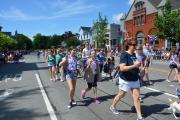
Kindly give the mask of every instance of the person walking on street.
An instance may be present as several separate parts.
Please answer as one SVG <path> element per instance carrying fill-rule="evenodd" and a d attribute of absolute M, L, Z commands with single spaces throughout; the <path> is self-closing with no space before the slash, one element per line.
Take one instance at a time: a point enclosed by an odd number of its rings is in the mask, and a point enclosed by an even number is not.
<path fill-rule="evenodd" d="M 119 91 L 117 95 L 115 97 L 112 104 L 111 103 L 110 109 L 113 113 L 114 114 L 119 114 L 119 112 L 116 108 L 117 103 L 121 100 L 120 99 L 124 97 L 129 90 L 131 90 L 133 101 L 137 114 L 137 120 L 144 120 L 144 118 L 142 117 L 140 101 L 139 99 L 140 91 L 139 73 L 139 68 L 141 64 L 139 61 L 136 61 L 137 59 L 134 52 L 136 48 L 137 42 L 136 40 L 127 40 L 125 44 L 125 47 L 127 51 L 122 52 L 120 57 L 120 61 L 119 68 L 120 66 L 119 77 Z"/>
<path fill-rule="evenodd" d="M 57 49 L 56 60 L 56 80 L 60 79 L 59 78 L 58 75 L 60 72 L 60 66 L 59 65 L 63 58 L 64 57 L 60 48 Z"/>
<path fill-rule="evenodd" d="M 100 69 L 101 74 L 103 69 L 104 63 L 106 60 L 105 54 L 103 49 L 101 49 L 97 56 L 97 58 L 99 63 Z"/>
<path fill-rule="evenodd" d="M 100 70 L 98 62 L 95 58 L 96 54 L 95 51 L 92 51 L 90 55 L 90 57 L 87 61 L 87 66 L 85 70 L 84 80 L 85 79 L 86 80 L 88 87 L 89 88 L 87 88 L 83 90 L 82 89 L 81 96 L 83 98 L 84 98 L 87 92 L 93 88 L 94 94 L 94 101 L 96 104 L 100 104 L 100 102 L 97 98 L 97 81 L 99 81 L 100 77 Z"/>
<path fill-rule="evenodd" d="M 149 49 L 149 43 L 145 43 L 145 46 L 143 48 L 143 52 L 146 57 L 145 62 L 145 75 L 144 75 L 146 78 L 150 86 L 151 85 L 154 84 L 150 81 L 149 76 L 149 66 L 151 62 L 151 56 L 152 54 L 150 50 Z"/>
<path fill-rule="evenodd" d="M 62 63 L 61 61 L 60 66 L 64 64 L 66 64 L 65 71 L 66 76 L 66 80 L 68 84 L 69 91 L 69 95 L 70 101 L 68 106 L 67 106 L 69 109 L 73 107 L 73 105 L 76 105 L 76 102 L 74 100 L 75 89 L 76 85 L 77 75 L 77 59 L 75 55 L 76 52 L 74 48 L 69 55 L 63 58 Z"/>
<path fill-rule="evenodd" d="M 139 67 L 140 71 L 140 79 L 143 84 L 144 81 L 143 80 L 145 73 L 145 63 L 146 57 L 143 52 L 143 49 L 141 45 L 137 45 L 136 50 L 136 56 L 138 61 L 141 62 L 141 66 Z"/>
<path fill-rule="evenodd" d="M 115 63 L 115 59 L 113 54 L 111 52 L 108 58 L 107 57 L 107 61 L 109 68 L 109 73 L 108 71 L 109 75 L 109 78 L 112 79 L 113 77 L 112 78 L 112 73 L 114 69 Z"/>
<path fill-rule="evenodd" d="M 179 59 L 180 59 L 178 54 L 176 54 L 176 49 L 174 49 L 171 51 L 170 60 L 170 66 L 169 64 L 170 71 L 166 80 L 168 81 L 166 82 L 171 82 L 170 78 L 170 74 L 171 75 L 173 70 L 175 70 L 175 77 L 174 78 L 178 80 L 179 78 L 179 65 L 178 67 L 179 63 Z M 179 81 L 180 83 L 180 80 Z"/>
<path fill-rule="evenodd" d="M 89 44 L 87 43 L 86 42 L 85 47 L 82 52 L 82 56 L 84 69 L 86 68 L 86 62 L 87 60 L 90 56 L 91 49 L 89 48 Z"/>
<path fill-rule="evenodd" d="M 49 49 L 48 52 L 47 58 L 48 66 L 50 74 L 50 80 L 52 81 L 56 81 L 55 77 L 56 67 L 55 69 L 55 64 L 56 60 L 55 62 L 55 56 L 53 54 L 53 50 Z"/>

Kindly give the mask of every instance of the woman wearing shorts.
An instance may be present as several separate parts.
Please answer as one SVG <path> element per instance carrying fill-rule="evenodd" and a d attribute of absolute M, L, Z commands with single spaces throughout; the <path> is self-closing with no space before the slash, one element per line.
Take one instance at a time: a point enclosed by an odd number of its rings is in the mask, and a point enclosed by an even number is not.
<path fill-rule="evenodd" d="M 77 59 L 75 55 L 75 51 L 76 52 L 74 48 L 69 55 L 63 58 L 62 63 L 61 61 L 60 65 L 65 64 L 67 64 L 66 68 L 64 69 L 66 69 L 65 74 L 66 72 L 66 80 L 68 84 L 69 90 L 69 95 L 70 101 L 68 106 L 67 106 L 69 109 L 73 107 L 73 105 L 76 105 L 76 102 L 74 100 L 75 89 L 76 85 L 77 75 Z"/>
<path fill-rule="evenodd" d="M 139 97 L 140 93 L 140 89 L 139 74 L 139 68 L 141 64 L 137 59 L 134 52 L 135 52 L 137 43 L 137 41 L 133 40 L 127 40 L 125 44 L 125 49 L 128 51 L 123 51 L 121 54 L 120 58 L 120 62 L 119 67 L 120 67 L 119 76 L 119 91 L 117 95 L 115 97 L 111 106 L 110 105 L 110 109 L 113 113 L 114 114 L 119 114 L 119 112 L 116 108 L 117 103 L 121 100 L 120 99 L 124 97 L 129 90 L 131 90 L 134 106 L 135 106 L 137 114 L 137 120 L 144 120 L 142 117 L 140 103 Z"/>
<path fill-rule="evenodd" d="M 62 60 L 64 56 L 63 57 L 62 51 L 59 47 L 57 50 L 56 57 L 56 80 L 60 79 L 59 78 L 58 75 L 60 72 L 60 66 L 59 65 Z"/>
<path fill-rule="evenodd" d="M 170 74 L 171 75 L 173 70 L 175 70 L 175 74 L 176 73 L 174 78 L 176 78 L 176 75 L 178 78 L 178 66 L 177 66 L 179 61 L 178 56 L 176 53 L 176 49 L 174 49 L 171 51 L 170 60 L 170 66 L 169 64 L 170 71 L 166 80 L 168 81 L 166 82 L 171 82 L 170 78 Z"/>
<path fill-rule="evenodd" d="M 50 79 L 51 81 L 55 81 L 56 80 L 55 77 L 56 68 L 55 67 L 55 56 L 53 55 L 53 51 L 49 49 L 48 52 L 47 58 L 48 66 L 50 74 Z"/>
<path fill-rule="evenodd" d="M 94 94 L 94 101 L 96 104 L 100 104 L 100 102 L 97 98 L 97 81 L 99 81 L 100 77 L 100 70 L 98 62 L 95 58 L 96 53 L 94 52 L 96 51 L 91 51 L 90 56 L 90 57 L 87 61 L 87 66 L 85 70 L 84 80 L 85 79 L 86 81 L 88 86 L 89 87 L 84 90 L 82 90 L 81 95 L 82 98 L 84 98 L 86 94 L 86 92 L 87 92 L 93 88 Z"/>

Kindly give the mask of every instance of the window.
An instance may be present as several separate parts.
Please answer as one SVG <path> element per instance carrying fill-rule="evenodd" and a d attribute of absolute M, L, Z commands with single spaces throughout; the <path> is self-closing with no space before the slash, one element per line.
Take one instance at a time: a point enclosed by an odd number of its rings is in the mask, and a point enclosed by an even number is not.
<path fill-rule="evenodd" d="M 137 25 L 140 25 L 141 23 L 140 16 L 138 16 L 138 21 Z"/>
<path fill-rule="evenodd" d="M 142 9 L 144 4 L 144 2 L 142 1 L 138 2 L 135 4 L 135 9 L 138 10 Z"/>
<path fill-rule="evenodd" d="M 134 17 L 134 25 L 136 25 L 136 17 Z"/>
<path fill-rule="evenodd" d="M 145 15 L 141 15 L 141 16 L 134 17 L 134 25 L 136 26 L 140 25 L 145 24 Z"/>
<path fill-rule="evenodd" d="M 141 15 L 141 24 L 144 24 L 144 17 L 145 16 Z"/>

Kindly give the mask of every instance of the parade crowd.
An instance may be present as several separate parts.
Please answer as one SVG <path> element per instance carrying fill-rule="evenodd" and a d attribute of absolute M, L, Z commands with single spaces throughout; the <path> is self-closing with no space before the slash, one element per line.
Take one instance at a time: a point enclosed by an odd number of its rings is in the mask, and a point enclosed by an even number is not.
<path fill-rule="evenodd" d="M 74 98 L 76 83 L 79 75 L 86 81 L 87 85 L 88 86 L 81 91 L 81 96 L 83 99 L 86 95 L 86 93 L 92 89 L 94 94 L 94 103 L 99 104 L 102 102 L 98 99 L 97 92 L 97 82 L 102 80 L 102 74 L 107 74 L 110 80 L 114 79 L 114 73 L 118 73 L 118 80 L 119 90 L 112 103 L 110 106 L 110 110 L 111 110 L 113 114 L 119 114 L 119 112 L 116 108 L 117 103 L 126 95 L 128 91 L 131 91 L 134 105 L 136 110 L 137 116 L 137 120 L 145 120 L 142 116 L 141 109 L 140 105 L 142 101 L 140 94 L 140 87 L 145 83 L 151 85 L 154 83 L 149 79 L 148 70 L 149 72 L 149 67 L 153 62 L 155 55 L 153 51 L 153 47 L 150 43 L 146 43 L 143 46 L 138 44 L 136 40 L 127 40 L 124 44 L 124 49 L 120 51 L 116 50 L 115 51 L 111 50 L 106 54 L 104 49 L 98 49 L 91 47 L 88 43 L 82 48 L 67 48 L 69 49 L 61 48 L 44 50 L 43 53 L 44 58 L 47 62 L 49 70 L 50 76 L 50 81 L 54 82 L 58 80 L 63 81 L 61 82 L 67 81 L 68 86 L 69 90 L 69 103 L 67 106 L 69 109 L 76 105 L 76 102 Z M 180 50 L 173 49 L 167 53 L 163 58 L 158 56 L 157 55 L 157 59 L 170 60 L 169 66 L 170 70 L 167 80 L 169 82 L 171 82 L 170 78 L 170 74 L 175 70 L 175 75 L 173 80 L 180 82 Z M 115 60 L 116 57 L 119 57 L 119 63 L 116 67 Z M 39 57 L 40 53 L 38 51 L 37 56 Z M 146 82 L 144 79 L 145 76 Z"/>

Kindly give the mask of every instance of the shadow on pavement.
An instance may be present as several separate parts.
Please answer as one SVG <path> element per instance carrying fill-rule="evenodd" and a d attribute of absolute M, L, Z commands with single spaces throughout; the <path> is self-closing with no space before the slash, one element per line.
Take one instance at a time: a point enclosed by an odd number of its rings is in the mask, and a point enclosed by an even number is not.
<path fill-rule="evenodd" d="M 37 109 L 31 109 L 27 107 L 27 109 L 24 105 L 23 107 L 24 104 L 31 105 L 31 103 L 22 103 L 22 106 L 16 107 L 16 104 L 13 102 L 11 101 L 14 99 L 18 100 L 18 99 L 23 102 L 23 99 L 29 99 L 31 95 L 35 94 L 39 94 L 39 88 L 33 88 L 35 89 L 30 89 L 25 91 L 21 91 L 16 93 L 14 93 L 5 99 L 1 101 L 0 102 L 0 120 L 31 120 L 35 118 L 38 119 L 43 119 L 43 117 L 48 116 L 49 116 L 49 114 L 39 113 L 35 110 Z M 35 106 L 34 104 L 33 106 Z"/>
<path fill-rule="evenodd" d="M 10 78 L 10 79 L 15 77 L 17 75 L 21 75 L 22 73 L 22 72 L 27 71 L 31 71 L 35 70 L 46 69 L 48 70 L 48 67 L 37 67 L 36 63 L 20 63 L 18 64 L 7 64 L 0 67 L 0 80 L 7 79 L 5 78 Z"/>
<path fill-rule="evenodd" d="M 145 118 L 155 114 L 168 115 L 172 113 L 169 112 L 164 112 L 166 111 L 165 108 L 166 110 L 169 106 L 165 104 L 154 104 L 152 105 L 141 105 L 141 107 L 142 113 Z M 136 113 L 135 107 L 133 105 L 131 109 L 133 111 L 130 111 Z"/>
<path fill-rule="evenodd" d="M 156 80 L 150 80 L 155 83 L 158 82 L 164 82 L 166 80 L 164 79 L 160 79 Z"/>
<path fill-rule="evenodd" d="M 79 106 L 89 106 L 90 104 L 95 102 L 93 98 L 89 97 L 85 97 L 83 100 L 79 101 L 76 102 L 80 102 L 84 104 L 78 105 Z M 107 100 L 112 99 L 117 95 L 110 95 L 106 96 L 101 96 L 97 98 L 100 102 L 109 101 Z"/>
<path fill-rule="evenodd" d="M 140 94 L 144 96 L 141 98 L 144 99 L 145 99 L 151 96 L 154 97 L 164 94 L 160 92 L 149 92 L 143 95 L 143 94 Z"/>
<path fill-rule="evenodd" d="M 149 105 L 143 105 L 141 106 L 143 115 L 145 116 L 143 117 L 147 117 L 153 114 L 157 114 L 168 115 L 172 113 L 166 112 L 163 111 L 169 107 L 169 106 L 165 104 L 154 104 L 152 105 L 147 106 Z"/>

